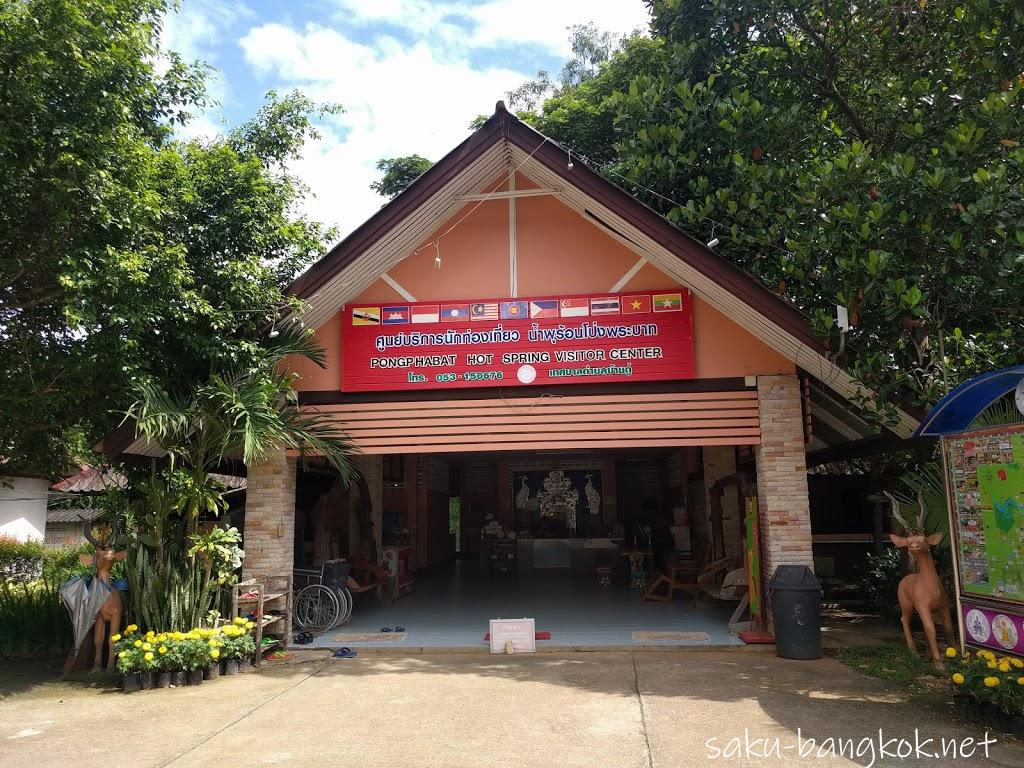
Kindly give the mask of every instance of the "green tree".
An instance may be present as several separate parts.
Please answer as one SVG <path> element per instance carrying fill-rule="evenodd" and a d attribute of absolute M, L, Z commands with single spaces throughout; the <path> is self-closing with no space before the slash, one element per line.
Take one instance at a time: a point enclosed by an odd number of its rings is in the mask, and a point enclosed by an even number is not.
<path fill-rule="evenodd" d="M 1024 317 L 1024 153 L 1021 146 L 1024 87 L 1017 51 L 1024 45 L 1024 8 L 1019 3 L 971 0 L 956 5 L 875 1 L 852 8 L 846 3 L 797 3 L 780 0 L 655 0 L 653 30 L 666 43 L 666 67 L 659 73 L 641 73 L 610 99 L 620 136 L 614 169 L 636 183 L 634 189 L 681 226 L 705 240 L 718 237 L 723 255 L 753 272 L 811 314 L 816 329 L 845 353 L 839 359 L 881 395 L 881 403 L 930 404 L 958 381 L 978 371 L 1019 361 Z M 836 303 L 848 308 L 855 326 L 844 341 L 834 322 Z"/>
<path fill-rule="evenodd" d="M 0 390 L 0 451 L 8 470 L 58 472 L 75 459 L 75 454 L 117 423 L 112 411 L 126 408 L 135 382 L 152 376 L 169 386 L 243 360 L 253 351 L 252 338 L 274 313 L 289 309 L 281 290 L 298 269 L 322 252 L 330 233 L 295 212 L 306 190 L 282 169 L 314 131 L 310 116 L 317 107 L 299 95 L 271 99 L 250 123 L 212 142 L 176 142 L 173 130 L 206 103 L 203 66 L 188 65 L 158 45 L 168 1 L 158 0 L 29 0 L 0 5 Z"/>
<path fill-rule="evenodd" d="M 231 459 L 251 464 L 265 460 L 271 451 L 289 449 L 323 456 L 347 482 L 352 476 L 349 441 L 330 418 L 299 407 L 287 359 L 302 356 L 323 367 L 327 357 L 309 331 L 290 321 L 258 344 L 245 363 L 211 373 L 207 379 L 170 392 L 154 381 L 139 382 L 134 391 L 137 398 L 126 414 L 138 433 L 163 449 L 169 460 L 166 467 L 137 480 L 129 491 L 127 565 L 135 615 L 144 626 L 156 630 L 186 630 L 200 624 L 216 603 L 219 586 L 235 572 L 234 550 L 238 537 L 234 529 L 201 531 L 198 526 L 200 517 L 216 517 L 227 508 L 226 489 L 211 474 Z"/>
<path fill-rule="evenodd" d="M 380 160 L 376 164 L 376 169 L 383 173 L 382 178 L 370 184 L 370 188 L 382 196 L 392 199 L 402 192 L 427 170 L 432 166 L 433 162 L 417 154 L 407 156 Z"/>

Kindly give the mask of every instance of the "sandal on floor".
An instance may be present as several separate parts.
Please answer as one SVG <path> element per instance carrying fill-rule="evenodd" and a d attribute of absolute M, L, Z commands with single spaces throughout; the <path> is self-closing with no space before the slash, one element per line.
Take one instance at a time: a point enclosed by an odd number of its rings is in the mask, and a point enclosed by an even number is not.
<path fill-rule="evenodd" d="M 264 661 L 276 662 L 290 660 L 296 658 L 294 653 L 282 650 L 277 650 L 266 654 L 264 657 Z"/>
<path fill-rule="evenodd" d="M 346 647 L 342 647 L 335 650 L 333 654 L 333 658 L 344 658 L 342 659 L 355 658 L 358 654 L 350 648 Z"/>
<path fill-rule="evenodd" d="M 403 626 L 395 626 L 393 629 L 394 632 L 405 632 L 406 630 L 407 629 Z"/>
<path fill-rule="evenodd" d="M 393 631 L 391 627 L 383 627 L 381 628 L 380 628 L 379 632 L 384 633 L 390 633 Z"/>

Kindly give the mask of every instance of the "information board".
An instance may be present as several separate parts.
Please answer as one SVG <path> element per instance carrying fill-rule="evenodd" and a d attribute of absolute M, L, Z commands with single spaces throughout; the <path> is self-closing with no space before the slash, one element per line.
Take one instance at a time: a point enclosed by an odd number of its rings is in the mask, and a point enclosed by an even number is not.
<path fill-rule="evenodd" d="M 506 643 L 512 642 L 515 653 L 530 652 L 536 652 L 536 638 L 535 621 L 532 617 L 512 620 L 506 619 L 493 619 L 489 621 L 490 643 L 490 653 L 506 653 Z"/>
<path fill-rule="evenodd" d="M 342 333 L 342 390 L 348 392 L 413 390 L 693 379 L 695 373 L 691 297 L 686 289 L 673 289 L 617 294 L 559 296 L 385 305 L 356 304 L 346 307 Z"/>
<path fill-rule="evenodd" d="M 950 483 L 950 500 L 953 505 L 960 574 L 960 590 L 965 595 L 1024 605 L 1024 434 L 1023 427 L 1009 427 L 986 432 L 977 432 L 947 441 L 947 458 Z M 976 612 L 971 616 L 975 624 L 979 624 L 982 613 Z"/>

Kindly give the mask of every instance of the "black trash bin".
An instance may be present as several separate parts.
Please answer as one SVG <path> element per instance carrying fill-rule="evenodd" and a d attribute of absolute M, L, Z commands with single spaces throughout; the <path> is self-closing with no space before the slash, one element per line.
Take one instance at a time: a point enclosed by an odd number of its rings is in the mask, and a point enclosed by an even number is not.
<path fill-rule="evenodd" d="M 821 615 L 820 610 L 821 588 L 811 569 L 800 565 L 780 565 L 776 569 L 768 585 L 768 594 L 771 603 L 777 656 L 790 659 L 816 659 L 821 657 Z"/>

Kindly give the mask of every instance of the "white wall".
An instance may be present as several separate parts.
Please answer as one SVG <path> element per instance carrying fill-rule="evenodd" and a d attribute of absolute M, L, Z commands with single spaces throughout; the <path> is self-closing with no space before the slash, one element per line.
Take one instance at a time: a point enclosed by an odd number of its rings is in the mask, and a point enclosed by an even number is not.
<path fill-rule="evenodd" d="M 22 477 L 0 477 L 0 536 L 8 536 L 23 541 L 30 539 L 43 540 L 45 536 L 48 480 Z"/>

